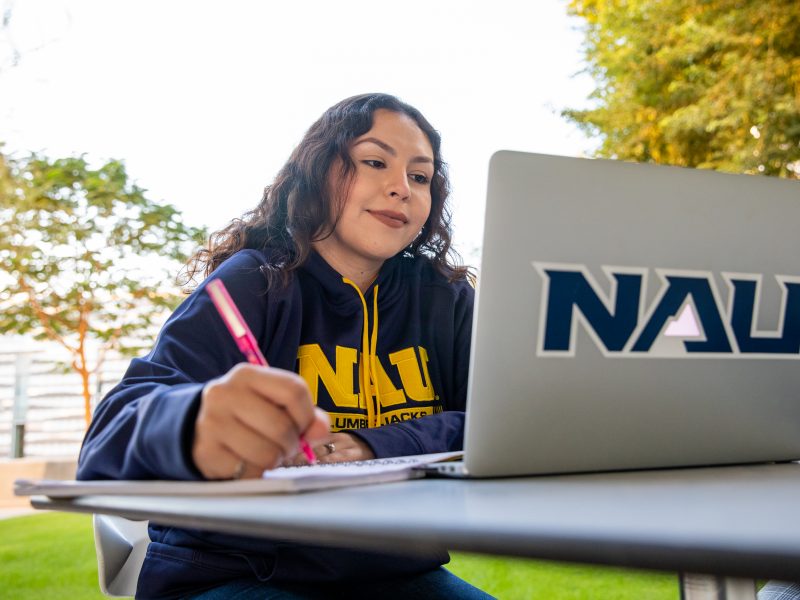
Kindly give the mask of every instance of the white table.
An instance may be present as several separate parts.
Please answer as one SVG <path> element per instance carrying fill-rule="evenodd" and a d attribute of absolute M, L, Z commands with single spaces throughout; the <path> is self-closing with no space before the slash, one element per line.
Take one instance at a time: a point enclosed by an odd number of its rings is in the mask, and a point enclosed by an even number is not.
<path fill-rule="evenodd" d="M 800 464 L 782 464 L 466 481 L 429 479 L 288 495 L 226 497 L 87 496 L 70 499 L 31 498 L 33 506 L 41 509 L 110 514 L 171 525 L 310 542 L 403 552 L 424 552 L 442 549 L 692 573 L 704 573 L 727 577 L 800 580 Z M 753 597 L 752 591 L 737 596 L 730 591 L 728 597 Z"/>

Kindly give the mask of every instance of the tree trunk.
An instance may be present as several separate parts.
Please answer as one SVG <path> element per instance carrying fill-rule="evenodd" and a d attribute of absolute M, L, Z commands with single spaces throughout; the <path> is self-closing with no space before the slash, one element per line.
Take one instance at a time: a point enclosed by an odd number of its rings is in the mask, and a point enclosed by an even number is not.
<path fill-rule="evenodd" d="M 92 418 L 91 403 L 90 378 L 91 373 L 86 369 L 85 362 L 83 367 L 79 369 L 82 381 L 82 390 L 84 401 L 84 412 L 86 427 L 88 428 L 91 422 Z"/>
<path fill-rule="evenodd" d="M 86 314 L 81 310 L 81 317 L 78 328 L 79 342 L 75 358 L 73 365 L 80 375 L 82 380 L 82 390 L 84 401 L 84 416 L 87 429 L 91 423 L 92 418 L 91 403 L 90 377 L 91 373 L 88 368 L 86 357 L 86 348 L 85 344 L 88 325 Z"/>

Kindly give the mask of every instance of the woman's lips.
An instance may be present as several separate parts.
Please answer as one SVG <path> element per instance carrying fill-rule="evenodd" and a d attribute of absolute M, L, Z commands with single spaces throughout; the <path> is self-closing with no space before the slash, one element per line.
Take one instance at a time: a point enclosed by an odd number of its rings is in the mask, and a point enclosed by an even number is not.
<path fill-rule="evenodd" d="M 393 228 L 401 228 L 407 223 L 407 219 L 404 214 L 391 211 L 378 211 L 368 210 L 367 212 L 381 222 L 386 225 Z"/>

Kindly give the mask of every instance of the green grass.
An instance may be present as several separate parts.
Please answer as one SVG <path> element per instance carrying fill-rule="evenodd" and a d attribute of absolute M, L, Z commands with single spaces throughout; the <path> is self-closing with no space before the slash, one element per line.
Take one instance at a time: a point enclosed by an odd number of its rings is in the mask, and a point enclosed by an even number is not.
<path fill-rule="evenodd" d="M 45 513 L 0 521 L 0 597 L 17 600 L 35 599 L 76 600 L 103 598 L 98 589 L 96 566 L 90 517 L 86 515 Z M 608 568 L 588 567 L 519 559 L 496 558 L 458 553 L 447 567 L 456 574 L 502 600 L 546 599 L 551 600 L 677 600 L 679 593 L 676 575 Z"/>
<path fill-rule="evenodd" d="M 91 517 L 87 515 L 49 513 L 14 518 L 0 521 L 0 597 L 18 600 L 28 599 L 69 600 L 105 598 L 99 591 L 91 521 Z"/>
<path fill-rule="evenodd" d="M 604 567 L 596 567 L 520 559 L 490 557 L 467 554 L 453 553 L 448 569 L 462 578 L 498 598 L 505 600 L 677 600 L 680 596 L 677 575 Z"/>

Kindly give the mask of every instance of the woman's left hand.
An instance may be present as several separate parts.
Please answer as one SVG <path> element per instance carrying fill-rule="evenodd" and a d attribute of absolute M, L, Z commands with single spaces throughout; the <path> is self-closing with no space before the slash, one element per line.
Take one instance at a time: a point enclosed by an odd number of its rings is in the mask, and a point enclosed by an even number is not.
<path fill-rule="evenodd" d="M 313 449 L 319 463 L 330 463 L 374 459 L 375 455 L 367 444 L 357 436 L 347 433 L 333 433 L 327 443 L 314 447 Z M 297 466 L 307 464 L 307 460 L 302 452 L 284 463 L 287 466 Z"/>

